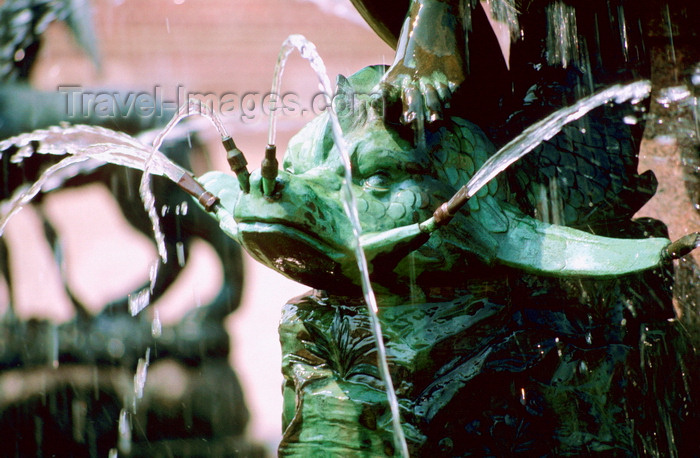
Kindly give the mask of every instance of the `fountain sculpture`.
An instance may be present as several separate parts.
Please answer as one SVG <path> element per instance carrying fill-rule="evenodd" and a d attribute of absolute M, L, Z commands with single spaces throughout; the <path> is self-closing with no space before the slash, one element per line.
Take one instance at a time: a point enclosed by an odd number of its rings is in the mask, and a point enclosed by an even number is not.
<path fill-rule="evenodd" d="M 361 298 L 361 277 L 352 259 L 355 240 L 342 208 L 349 205 L 344 188 L 341 144 L 331 115 L 312 121 L 290 144 L 281 171 L 271 187 L 269 169 L 251 175 L 250 192 L 240 192 L 234 178 L 213 173 L 202 178 L 203 186 L 221 200 L 214 210 L 222 228 L 264 264 L 318 289 L 285 305 L 280 326 L 285 380 L 284 436 L 279 454 L 304 456 L 322 451 L 332 454 L 486 456 L 611 454 L 625 456 L 698 453 L 691 430 L 697 419 L 692 398 L 695 355 L 683 327 L 675 319 L 671 298 L 671 258 L 682 256 L 697 245 L 697 233 L 684 240 L 683 254 L 666 240 L 663 223 L 631 218 L 654 193 L 656 183 L 651 173 L 637 174 L 637 154 L 642 129 L 632 121 L 645 112 L 645 103 L 602 106 L 550 138 L 511 169 L 508 177 L 491 180 L 468 204 L 468 212 L 456 213 L 441 204 L 466 181 L 494 150 L 479 128 L 454 113 L 473 121 L 501 146 L 535 120 L 614 82 L 649 76 L 645 31 L 657 9 L 643 10 L 621 1 L 614 10 L 606 3 L 529 5 L 488 1 L 495 19 L 505 21 L 522 39 L 514 42 L 508 63 L 490 58 L 504 48 L 489 34 L 485 14 L 476 2 L 417 0 L 409 2 L 353 2 L 383 38 L 397 46 L 397 58 L 390 69 L 367 69 L 339 83 L 338 92 L 349 98 L 336 107 L 352 165 L 352 183 L 364 235 L 359 239 L 368 258 L 407 445 L 392 430 L 392 415 L 382 392 L 386 384 L 372 341 L 372 317 Z M 436 221 L 456 219 L 428 237 Z M 404 107 L 399 117 L 393 103 L 398 98 Z M 377 110 L 378 90 L 386 103 Z"/>
<path fill-rule="evenodd" d="M 490 1 L 491 22 L 502 20 L 521 35 L 512 47 L 496 40 L 480 3 L 468 1 L 413 0 L 392 2 L 391 13 L 373 1 L 353 1 L 382 37 L 397 45 L 397 58 L 392 67 L 370 66 L 347 78 L 339 77 L 332 109 L 313 120 L 291 140 L 279 171 L 272 143 L 261 170 L 248 175 L 242 156 L 229 138 L 223 138 L 235 175 L 212 171 L 195 180 L 185 173 L 179 181 L 218 222 L 223 232 L 241 244 L 254 258 L 315 290 L 284 305 L 280 327 L 284 377 L 284 434 L 279 454 L 302 456 L 470 456 L 691 455 L 697 452 L 697 356 L 672 304 L 673 262 L 698 247 L 698 232 L 671 243 L 663 222 L 632 217 L 654 194 L 656 183 L 651 173 L 637 174 L 640 127 L 634 120 L 643 115 L 649 82 L 609 86 L 650 75 L 644 47 L 646 18 L 623 0 L 612 10 L 606 1 L 584 4 Z M 0 146 L 25 148 L 48 137 L 42 133 L 8 139 Z M 482 66 L 488 56 L 512 56 L 495 67 Z M 505 165 L 482 177 L 491 157 Z M 568 112 L 559 123 L 529 124 Z M 314 53 L 308 44 L 297 45 L 305 58 Z M 617 46 L 606 46 L 609 36 L 617 37 Z"/>
<path fill-rule="evenodd" d="M 389 124 L 372 109 L 372 96 L 361 96 L 376 85 L 385 69 L 373 67 L 340 81 L 339 92 L 355 102 L 341 120 L 354 168 L 353 186 L 368 249 L 372 282 L 376 292 L 390 366 L 410 451 L 425 457 L 437 452 L 460 456 L 467 453 L 503 455 L 519 451 L 526 454 L 604 452 L 633 453 L 639 446 L 662 448 L 660 434 L 687 414 L 676 398 L 687 394 L 680 368 L 684 363 L 668 348 L 684 341 L 667 321 L 673 313 L 662 279 L 672 256 L 662 253 L 671 242 L 663 238 L 638 238 L 658 229 L 652 221 L 629 223 L 612 239 L 530 219 L 508 201 L 507 183 L 492 179 L 448 225 L 430 235 L 400 238 L 374 236 L 427 220 L 490 155 L 494 148 L 475 124 L 455 117 L 426 131 L 425 146 L 413 147 L 411 129 Z M 280 327 L 285 381 L 285 434 L 279 453 L 305 455 L 321 449 L 342 453 L 394 454 L 395 449 L 367 313 L 361 296 L 359 274 L 352 260 L 352 237 L 343 209 L 341 164 L 327 116 L 321 116 L 301 131 L 290 143 L 273 194 L 265 196 L 258 171 L 251 174 L 250 193 L 241 192 L 236 177 L 216 172 L 199 179 L 206 189 L 221 199 L 214 210 L 222 228 L 261 262 L 318 290 L 285 305 Z M 649 388 L 652 376 L 637 369 L 640 360 L 678 376 L 663 387 Z M 630 399 L 658 399 L 664 410 L 650 412 L 643 402 L 630 405 Z M 623 204 L 609 195 L 608 215 L 613 218 Z M 642 284 L 651 294 L 643 296 L 633 293 Z M 682 433 L 675 431 L 674 444 L 682 443 Z M 571 216 L 585 224 L 585 215 L 575 213 Z M 697 235 L 692 235 L 688 248 L 696 244 Z M 640 177 L 629 176 L 628 186 Z"/>

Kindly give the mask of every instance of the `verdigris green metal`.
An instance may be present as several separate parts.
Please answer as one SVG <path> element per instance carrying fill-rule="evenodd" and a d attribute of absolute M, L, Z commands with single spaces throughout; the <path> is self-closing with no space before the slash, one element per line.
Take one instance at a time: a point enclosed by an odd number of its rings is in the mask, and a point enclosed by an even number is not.
<path fill-rule="evenodd" d="M 626 274 L 657 267 L 662 259 L 662 250 L 671 243 L 666 238 L 618 239 L 598 236 L 573 228 L 548 224 L 525 215 L 507 201 L 507 191 L 503 183 L 493 180 L 468 202 L 468 211 L 458 215 L 448 227 L 432 234 L 422 247 L 414 243 L 410 270 L 406 256 L 411 250 L 396 246 L 405 231 L 415 231 L 410 225 L 428 220 L 435 209 L 457 191 L 495 150 L 478 127 L 466 120 L 454 118 L 428 137 L 426 148 L 416 147 L 393 127 L 386 124 L 381 114 L 367 109 L 371 104 L 369 96 L 363 101 L 355 95 L 354 113 L 342 119 L 354 167 L 353 189 L 357 197 L 363 232 L 376 275 L 393 275 L 392 282 L 407 280 L 409 270 L 419 277 L 423 272 L 457 272 L 469 267 L 465 253 L 488 265 L 503 264 L 534 273 L 562 276 L 587 276 L 602 277 Z M 291 140 L 278 181 L 278 194 L 268 198 L 258 185 L 252 184 L 250 194 L 239 193 L 235 178 L 223 173 L 209 173 L 199 180 L 222 201 L 217 216 L 226 232 L 241 243 L 257 259 L 291 278 L 327 290 L 330 282 L 348 288 L 359 283 L 352 245 L 352 230 L 343 209 L 341 193 L 342 165 L 330 128 L 329 116 L 325 114 L 312 121 Z M 379 77 L 382 68 L 373 66 L 355 76 L 361 83 L 355 94 L 366 87 L 363 83 L 368 73 Z M 253 173 L 251 183 L 260 183 L 260 174 Z M 394 230 L 396 237 L 381 237 L 384 232 Z"/>
<path fill-rule="evenodd" d="M 668 450 L 684 442 L 682 418 L 694 418 L 689 397 L 689 372 L 681 370 L 689 348 L 675 327 L 666 277 L 668 238 L 643 235 L 660 231 L 630 223 L 623 238 L 605 237 L 563 225 L 548 224 L 527 215 L 515 205 L 504 175 L 489 182 L 447 226 L 415 238 L 416 230 L 473 175 L 494 149 L 478 126 L 456 117 L 427 129 L 425 146 L 414 147 L 412 130 L 381 116 L 370 93 L 384 73 L 384 67 L 369 67 L 347 79 L 340 77 L 336 106 L 351 155 L 355 193 L 387 350 L 409 448 L 414 456 L 556 456 L 603 453 L 633 456 L 641 450 Z M 361 290 L 341 189 L 344 172 L 326 113 L 309 123 L 290 142 L 272 194 L 266 197 L 259 171 L 252 172 L 250 193 L 242 193 L 235 177 L 219 172 L 206 173 L 199 182 L 220 199 L 215 215 L 224 231 L 262 263 L 316 290 L 292 300 L 284 307 L 280 327 L 284 377 L 284 435 L 279 451 L 281 456 L 379 456 L 395 454 L 390 415 L 378 370 L 369 319 Z"/>

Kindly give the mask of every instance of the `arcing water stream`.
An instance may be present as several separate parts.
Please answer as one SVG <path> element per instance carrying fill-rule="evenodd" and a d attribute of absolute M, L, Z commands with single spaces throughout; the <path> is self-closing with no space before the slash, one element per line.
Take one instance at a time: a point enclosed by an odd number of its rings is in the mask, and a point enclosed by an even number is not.
<path fill-rule="evenodd" d="M 633 105 L 649 96 L 652 84 L 648 81 L 637 81 L 626 85 L 617 84 L 582 99 L 570 106 L 562 108 L 524 130 L 521 134 L 509 142 L 487 160 L 483 165 L 457 193 L 444 205 L 448 215 L 453 215 L 486 184 L 512 164 L 533 150 L 539 145 L 557 135 L 565 125 L 584 116 L 594 109 L 612 101 L 619 104 L 630 101 Z"/>
<path fill-rule="evenodd" d="M 332 98 L 333 90 L 325 66 L 314 45 L 301 35 L 291 35 L 283 43 L 275 69 L 272 90 L 272 94 L 279 94 L 281 79 L 287 58 L 293 49 L 297 49 L 302 57 L 308 60 L 312 68 L 316 72 L 321 87 L 325 95 L 331 121 L 334 138 L 344 166 L 345 174 L 342 190 L 344 209 L 352 225 L 354 240 L 354 248 L 358 266 L 361 276 L 363 294 L 369 310 L 370 321 L 377 350 L 380 376 L 384 384 L 391 411 L 395 446 L 400 452 L 403 457 L 409 457 L 408 448 L 401 423 L 398 402 L 389 370 L 381 327 L 378 315 L 379 309 L 369 276 L 369 269 L 365 253 L 361 244 L 362 229 L 359 218 L 356 198 L 352 191 L 352 167 L 349 154 L 338 118 L 332 107 Z M 274 103 L 270 111 L 269 145 L 274 145 L 275 138 Z"/>
<path fill-rule="evenodd" d="M 159 151 L 166 136 L 171 133 L 179 122 L 190 116 L 199 115 L 211 121 L 223 139 L 229 135 L 216 114 L 198 100 L 192 99 L 182 106 L 176 115 L 155 137 L 150 148 L 132 137 L 105 128 L 83 125 L 55 127 L 9 138 L 0 142 L 0 151 L 10 151 L 13 147 L 17 149 L 8 161 L 17 163 L 34 154 L 68 156 L 46 169 L 30 187 L 18 190 L 11 199 L 0 207 L 0 237 L 12 216 L 19 211 L 40 192 L 58 187 L 64 181 L 80 172 L 99 167 L 103 163 L 111 163 L 144 171 L 139 187 L 139 192 L 152 225 L 158 251 L 163 263 L 167 262 L 167 253 L 153 194 L 150 188 L 150 174 L 164 176 L 177 183 L 190 176 L 189 172 L 171 161 Z M 150 297 L 148 289 L 129 297 L 130 311 L 134 316 L 149 304 Z M 151 288 L 155 285 L 158 261 L 151 270 Z M 38 150 L 33 150 L 38 143 Z"/>
<path fill-rule="evenodd" d="M 108 162 L 145 171 L 141 187 L 142 195 L 154 227 L 154 232 L 158 233 L 157 214 L 150 196 L 149 174 L 163 175 L 177 184 L 190 173 L 169 160 L 158 150 L 164 137 L 183 119 L 193 114 L 199 114 L 211 120 L 223 138 L 227 136 L 225 129 L 213 114 L 207 112 L 201 104 L 191 102 L 181 108 L 178 114 L 155 139 L 152 146 L 146 146 L 129 136 L 106 129 L 88 126 L 72 126 L 56 127 L 17 136 L 0 142 L 0 151 L 14 150 L 10 162 L 19 162 L 33 154 L 69 155 L 43 173 L 35 183 L 18 193 L 7 203 L 3 205 L 0 215 L 0 235 L 11 217 L 54 179 L 61 181 L 61 176 L 75 173 L 75 165 L 96 167 L 95 161 Z M 649 85 L 643 82 L 628 86 L 614 86 L 596 95 L 555 113 L 550 120 L 532 127 L 504 148 L 507 154 L 500 154 L 490 167 L 491 173 L 479 170 L 467 188 L 474 190 L 540 143 L 557 134 L 565 124 L 582 116 L 587 112 L 610 101 L 620 102 L 648 95 Z M 331 110 L 330 115 L 336 143 L 345 165 L 345 184 L 343 188 L 345 211 L 352 224 L 355 238 L 355 251 L 362 276 L 363 292 L 368 305 L 379 356 L 380 371 L 386 387 L 393 418 L 396 446 L 406 457 L 408 453 L 400 422 L 398 405 L 389 374 L 378 315 L 378 308 L 369 277 L 366 256 L 360 241 L 362 230 L 351 185 L 352 181 L 350 159 L 337 117 Z M 279 93 L 284 64 L 291 51 L 297 49 L 304 58 L 308 59 L 317 74 L 330 106 L 332 90 L 324 65 L 313 44 L 300 35 L 292 35 L 283 45 L 273 85 L 273 94 Z M 274 145 L 274 106 L 270 120 L 269 143 Z M 146 300 L 135 313 L 148 304 Z"/>
<path fill-rule="evenodd" d="M 86 167 L 96 168 L 103 163 L 109 162 L 114 164 L 143 170 L 149 157 L 151 162 L 150 169 L 151 173 L 167 177 L 172 180 L 179 180 L 186 171 L 169 160 L 160 152 L 155 152 L 132 137 L 100 127 L 78 125 L 54 127 L 9 138 L 0 142 L 0 150 L 6 155 L 13 147 L 17 149 L 9 159 L 11 163 L 17 163 L 34 154 L 57 155 L 66 157 L 46 170 L 29 188 L 19 190 L 8 202 L 4 203 L 0 217 L 0 236 L 12 216 L 47 186 L 55 187 L 54 179 L 60 184 L 64 179 L 78 171 L 72 166 L 80 162 L 91 161 Z M 34 151 L 35 144 L 40 146 Z"/>

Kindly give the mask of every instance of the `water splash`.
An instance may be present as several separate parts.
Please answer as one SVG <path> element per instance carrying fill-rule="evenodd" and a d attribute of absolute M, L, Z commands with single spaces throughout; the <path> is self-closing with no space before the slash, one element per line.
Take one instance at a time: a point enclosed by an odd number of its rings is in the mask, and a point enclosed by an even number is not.
<path fill-rule="evenodd" d="M 275 109 L 274 94 L 278 94 L 285 65 L 288 57 L 294 49 L 297 49 L 302 57 L 308 60 L 319 79 L 320 87 L 325 96 L 335 142 L 341 157 L 345 173 L 341 194 L 345 212 L 349 219 L 352 227 L 354 249 L 361 278 L 363 294 L 369 310 L 369 315 L 378 355 L 379 371 L 384 384 L 391 411 L 395 445 L 403 457 L 409 457 L 408 448 L 401 424 L 398 402 L 389 371 L 381 326 L 378 316 L 378 304 L 370 281 L 368 264 L 365 253 L 360 243 L 360 239 L 362 232 L 356 198 L 352 190 L 352 169 L 349 153 L 338 118 L 332 107 L 332 87 L 323 61 L 318 53 L 314 44 L 301 35 L 290 35 L 282 45 L 274 72 L 270 110 L 270 119 L 267 144 L 274 145 L 275 139 Z"/>
<path fill-rule="evenodd" d="M 154 314 L 151 327 L 151 333 L 154 338 L 156 338 L 161 337 L 162 333 L 162 322 L 161 322 L 158 309 L 157 308 L 154 310 Z"/>
<path fill-rule="evenodd" d="M 110 457 L 113 451 L 117 457 L 117 450 L 122 452 L 127 455 L 130 455 L 132 447 L 132 415 L 136 414 L 140 400 L 143 398 L 150 358 L 151 348 L 147 347 L 144 358 L 139 358 L 133 380 L 133 393 L 127 394 L 124 401 L 125 405 L 120 411 L 118 421 L 118 439 L 117 448 L 110 451 Z"/>

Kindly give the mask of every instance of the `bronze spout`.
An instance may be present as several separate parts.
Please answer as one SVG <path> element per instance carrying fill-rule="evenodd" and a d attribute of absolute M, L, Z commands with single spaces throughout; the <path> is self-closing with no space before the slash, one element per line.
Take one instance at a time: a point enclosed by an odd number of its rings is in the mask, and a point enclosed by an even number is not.
<path fill-rule="evenodd" d="M 261 171 L 263 190 L 264 196 L 271 196 L 275 189 L 275 182 L 278 172 L 278 162 L 276 158 L 276 145 L 267 145 L 265 152 L 265 157 L 261 165 Z"/>
<path fill-rule="evenodd" d="M 230 136 L 228 136 L 222 139 L 222 143 L 227 152 L 227 160 L 231 169 L 237 176 L 241 189 L 244 193 L 248 193 L 250 190 L 249 178 L 250 174 L 247 168 L 247 161 L 241 151 L 236 146 L 233 140 Z"/>
<path fill-rule="evenodd" d="M 208 191 L 188 173 L 184 173 L 177 183 L 178 186 L 189 194 L 196 198 L 207 212 L 214 212 L 219 202 L 218 198 Z"/>

